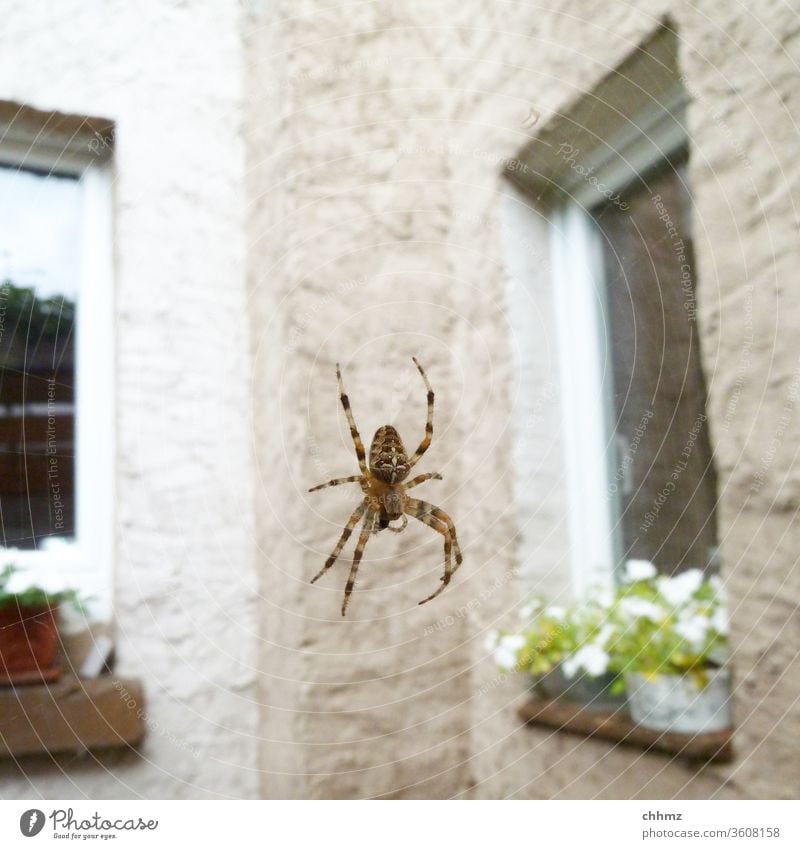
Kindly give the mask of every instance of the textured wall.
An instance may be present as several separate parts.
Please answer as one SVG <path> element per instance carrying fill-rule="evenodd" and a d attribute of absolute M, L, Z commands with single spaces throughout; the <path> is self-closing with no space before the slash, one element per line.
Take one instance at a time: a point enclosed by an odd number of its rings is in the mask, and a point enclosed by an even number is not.
<path fill-rule="evenodd" d="M 797 203 L 800 167 L 790 152 L 797 144 L 800 99 L 797 86 L 800 60 L 800 22 L 795 11 L 767 4 L 755 14 L 733 14 L 715 3 L 716 17 L 687 13 L 684 64 L 694 102 L 690 128 L 697 141 L 690 171 L 698 202 L 696 231 L 701 285 L 699 306 L 706 337 L 703 353 L 710 385 L 709 416 L 720 476 L 720 534 L 732 598 L 736 661 L 740 762 L 726 772 L 727 785 L 741 795 L 796 797 L 800 791 L 798 723 L 798 647 L 800 637 L 797 509 L 800 505 L 797 454 L 800 435 L 800 416 L 797 411 L 800 376 L 796 331 L 800 302 L 794 277 L 800 255 L 797 234 Z"/>
<path fill-rule="evenodd" d="M 433 109 L 427 88 L 397 101 L 399 127 L 386 120 L 396 104 L 390 91 L 404 71 L 387 63 L 387 45 L 401 55 L 419 57 L 421 67 L 407 72 L 410 85 L 419 73 L 438 79 L 436 53 L 423 45 L 414 27 L 374 38 L 351 35 L 388 24 L 386 7 L 365 5 L 306 16 L 317 4 L 298 4 L 283 23 L 255 22 L 247 38 L 257 104 L 248 114 L 251 182 L 250 230 L 255 359 L 263 591 L 267 604 L 263 666 L 265 795 L 289 796 L 436 796 L 456 794 L 466 787 L 469 662 L 466 644 L 472 638 L 465 619 L 427 636 L 442 615 L 469 599 L 469 575 L 510 561 L 493 540 L 509 540 L 509 523 L 489 539 L 485 531 L 498 512 L 481 490 L 503 480 L 488 457 L 483 468 L 467 455 L 481 459 L 495 438 L 493 405 L 505 406 L 504 382 L 491 379 L 493 336 L 502 312 L 478 280 L 467 297 L 449 244 L 448 182 L 440 180 L 441 157 L 401 153 L 402 126 L 413 126 L 423 142 L 433 130 L 419 114 Z M 311 588 L 307 582 L 320 569 L 354 503 L 352 488 L 307 495 L 310 484 L 358 470 L 336 395 L 334 361 L 341 360 L 357 420 L 366 441 L 380 424 L 393 420 L 412 446 L 424 433 L 425 388 L 410 361 L 415 353 L 428 369 L 438 396 L 434 444 L 419 469 L 442 471 L 446 480 L 419 491 L 452 512 L 461 527 L 467 560 L 445 605 L 416 606 L 436 587 L 442 568 L 441 538 L 419 526 L 399 535 L 383 534 L 369 544 L 347 620 L 338 614 L 348 566 L 341 564 Z M 276 82 L 271 80 L 270 52 L 278 49 L 285 64 Z M 464 463 L 474 469 L 473 496 L 464 484 Z M 487 385 L 480 399 L 469 389 L 479 380 Z M 482 517 L 474 527 L 469 510 Z"/>
<path fill-rule="evenodd" d="M 2 34 L 0 97 L 117 120 L 116 191 L 119 433 L 117 597 L 122 671 L 145 677 L 154 725 L 142 759 L 122 754 L 71 762 L 63 776 L 48 765 L 25 765 L 32 784 L 4 767 L 2 795 L 357 797 L 544 797 L 797 796 L 797 562 L 797 358 L 792 336 L 800 303 L 788 275 L 797 267 L 797 162 L 797 16 L 775 3 L 755 13 L 715 0 L 692 4 L 571 1 L 548 6 L 455 0 L 351 3 L 249 2 L 209 3 L 61 4 L 57 22 L 15 3 Z M 482 646 L 487 629 L 509 621 L 532 584 L 563 591 L 566 545 L 554 330 L 544 227 L 518 247 L 542 270 L 529 298 L 512 286 L 499 220 L 507 190 L 500 167 L 530 140 L 529 109 L 542 112 L 537 129 L 591 88 L 650 34 L 668 9 L 679 27 L 689 92 L 701 325 L 713 440 L 720 471 L 720 532 L 732 596 L 737 679 L 738 761 L 729 767 L 701 769 L 601 743 L 520 726 L 514 711 L 525 682 L 497 675 Z M 434 443 L 419 468 L 445 474 L 418 491 L 453 514 L 466 558 L 451 587 L 432 605 L 415 604 L 437 586 L 443 553 L 439 537 L 420 526 L 370 541 L 346 621 L 339 616 L 347 560 L 309 587 L 353 506 L 352 489 L 306 494 L 311 484 L 357 470 L 335 388 L 334 363 L 340 360 L 363 437 L 392 420 L 412 447 L 423 435 L 425 394 L 410 355 L 425 363 L 438 396 Z M 531 454 L 518 463 L 511 440 Z M 259 549 L 251 571 L 250 529 Z"/>
<path fill-rule="evenodd" d="M 22 764 L 20 770 L 4 765 L 0 774 L 0 795 L 60 798 L 252 796 L 258 795 L 255 701 L 256 614 L 252 546 L 252 497 L 249 428 L 249 386 L 243 220 L 244 155 L 241 140 L 241 45 L 237 4 L 145 2 L 143 3 L 67 2 L 52 8 L 20 3 L 5 4 L 0 42 L 0 97 L 48 110 L 104 116 L 116 122 L 114 205 L 115 246 L 117 467 L 116 472 L 116 614 L 119 673 L 143 678 L 147 699 L 148 738 L 141 751 Z"/>
<path fill-rule="evenodd" d="M 687 797 L 796 794 L 796 694 L 795 540 L 794 411 L 797 361 L 789 334 L 798 304 L 787 277 L 798 258 L 792 192 L 798 173 L 788 154 L 796 140 L 796 16 L 771 4 L 755 14 L 720 2 L 689 4 L 568 2 L 550 6 L 464 2 L 323 5 L 309 0 L 263 11 L 252 3 L 247 42 L 250 85 L 262 100 L 248 114 L 251 270 L 256 374 L 262 589 L 270 606 L 262 655 L 266 796 Z M 691 106 L 693 188 L 697 198 L 700 318 L 714 438 L 720 459 L 721 535 L 731 589 L 737 658 L 738 761 L 728 768 L 701 769 L 579 738 L 519 727 L 514 711 L 525 682 L 497 676 L 481 645 L 487 627 L 509 620 L 531 583 L 563 588 L 565 529 L 556 407 L 558 397 L 551 299 L 543 278 L 531 303 L 511 286 L 497 219 L 507 188 L 497 174 L 531 137 L 524 124 L 532 104 L 547 118 L 566 109 L 653 32 L 668 10 L 679 27 Z M 463 538 L 466 560 L 452 588 L 432 606 L 414 606 L 437 579 L 441 546 L 424 528 L 370 542 L 347 621 L 338 616 L 346 562 L 309 587 L 353 504 L 340 489 L 306 496 L 307 485 L 356 469 L 336 394 L 332 363 L 342 361 L 355 412 L 365 439 L 386 419 L 398 423 L 410 444 L 421 435 L 425 396 L 408 358 L 413 353 L 428 366 L 438 397 L 434 444 L 422 467 L 444 471 L 446 481 L 426 485 L 426 496 L 452 512 Z M 540 461 L 525 493 L 526 516 L 513 505 L 512 409 L 519 404 L 523 443 Z M 546 269 L 546 243 L 539 228 L 525 248 Z M 769 458 L 758 493 L 747 494 L 765 456 Z M 520 338 L 528 309 L 531 339 Z M 520 382 L 520 363 L 537 381 Z"/>

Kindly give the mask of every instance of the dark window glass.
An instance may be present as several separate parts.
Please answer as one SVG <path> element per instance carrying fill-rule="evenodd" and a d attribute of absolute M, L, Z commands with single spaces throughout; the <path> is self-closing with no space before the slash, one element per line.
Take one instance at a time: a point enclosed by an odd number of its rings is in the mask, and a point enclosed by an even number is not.
<path fill-rule="evenodd" d="M 44 548 L 51 537 L 74 538 L 75 525 L 75 319 L 78 276 L 80 196 L 77 180 L 0 166 L 0 534 L 0 542 L 7 547 L 25 549 Z"/>
<path fill-rule="evenodd" d="M 662 572 L 671 573 L 692 567 L 705 568 L 714 563 L 717 543 L 716 516 L 716 479 L 706 420 L 706 392 L 696 323 L 695 272 L 691 231 L 691 199 L 687 187 L 685 157 L 662 168 L 620 196 L 620 202 L 595 210 L 595 218 L 603 234 L 605 273 L 607 284 L 607 330 L 612 358 L 614 453 L 612 480 L 618 499 L 618 529 L 622 558 L 650 559 Z"/>

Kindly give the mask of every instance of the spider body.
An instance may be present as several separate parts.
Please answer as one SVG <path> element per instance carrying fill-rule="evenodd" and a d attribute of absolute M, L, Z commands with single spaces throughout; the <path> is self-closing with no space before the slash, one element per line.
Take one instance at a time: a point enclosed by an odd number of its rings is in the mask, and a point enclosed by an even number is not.
<path fill-rule="evenodd" d="M 400 533 L 407 525 L 409 515 L 441 534 L 444 539 L 444 572 L 441 586 L 433 593 L 418 603 L 423 604 L 431 600 L 444 590 L 463 559 L 453 523 L 449 516 L 436 506 L 408 496 L 407 490 L 431 479 L 442 479 L 439 473 L 427 473 L 406 481 L 411 470 L 423 455 L 432 441 L 434 394 L 424 370 L 414 357 L 414 362 L 426 385 L 428 408 L 425 436 L 413 455 L 408 456 L 399 433 L 392 425 L 384 425 L 377 430 L 370 447 L 368 465 L 364 447 L 357 429 L 348 397 L 344 390 L 340 369 L 337 363 L 337 374 L 341 402 L 346 415 L 360 468 L 362 474 L 332 480 L 312 488 L 313 491 L 346 483 L 359 483 L 365 496 L 348 521 L 334 550 L 319 573 L 311 580 L 312 584 L 333 565 L 357 524 L 363 522 L 345 591 L 341 612 L 345 615 L 363 552 L 370 535 L 385 529 Z M 393 527 L 390 523 L 402 519 L 401 527 Z"/>
<path fill-rule="evenodd" d="M 367 497 L 370 503 L 370 507 L 377 515 L 379 522 L 387 524 L 392 521 L 399 519 L 404 515 L 404 491 L 401 483 L 389 484 L 377 479 L 373 479 L 367 483 Z"/>
<path fill-rule="evenodd" d="M 372 442 L 369 457 L 369 468 L 372 475 L 380 481 L 391 484 L 403 481 L 410 471 L 409 461 L 401 438 L 397 430 L 392 425 L 384 425 L 377 430 Z"/>

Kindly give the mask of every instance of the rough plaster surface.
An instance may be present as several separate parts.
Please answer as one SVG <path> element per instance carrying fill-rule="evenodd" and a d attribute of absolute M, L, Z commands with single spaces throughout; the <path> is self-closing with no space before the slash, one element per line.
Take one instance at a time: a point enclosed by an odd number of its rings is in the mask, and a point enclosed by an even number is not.
<path fill-rule="evenodd" d="M 797 305 L 788 275 L 797 262 L 794 165 L 785 156 L 796 136 L 796 16 L 771 4 L 754 13 L 715 1 L 698 4 L 566 2 L 546 9 L 536 5 L 407 2 L 325 6 L 309 1 L 250 17 L 247 59 L 250 82 L 270 104 L 248 111 L 251 172 L 250 260 L 256 343 L 257 436 L 264 470 L 259 482 L 263 588 L 273 607 L 262 653 L 266 796 L 683 797 L 796 795 L 796 646 L 794 520 L 797 480 L 792 468 L 797 432 L 792 403 L 758 495 L 746 496 L 776 429 L 797 365 L 790 334 Z M 721 535 L 732 599 L 737 659 L 738 762 L 729 767 L 704 769 L 546 731 L 521 728 L 513 710 L 525 683 L 498 676 L 481 647 L 486 628 L 507 622 L 530 586 L 563 589 L 566 543 L 557 413 L 552 306 L 544 274 L 528 307 L 533 341 L 519 339 L 524 297 L 511 286 L 497 218 L 507 188 L 498 175 L 503 158 L 514 158 L 531 134 L 522 124 L 534 104 L 542 125 L 595 85 L 653 32 L 668 10 L 680 30 L 683 67 L 691 93 L 692 179 L 697 201 L 700 319 L 715 447 L 719 454 Z M 426 491 L 454 515 L 463 536 L 466 560 L 452 588 L 428 609 L 413 606 L 436 577 L 439 543 L 417 530 L 370 543 L 347 622 L 337 616 L 347 565 L 308 587 L 352 506 L 336 489 L 307 497 L 306 486 L 356 469 L 334 388 L 333 362 L 341 360 L 363 436 L 387 419 L 397 421 L 411 443 L 421 430 L 424 396 L 408 359 L 414 352 L 427 364 L 438 396 L 434 445 L 423 465 L 447 476 Z M 514 504 L 513 407 L 522 408 L 522 445 L 541 458 L 538 476 L 523 495 L 526 516 Z M 534 234 L 527 248 L 546 269 L 546 241 Z M 520 382 L 520 365 L 537 380 Z"/>
<path fill-rule="evenodd" d="M 715 0 L 695 4 L 566 2 L 550 7 L 455 1 L 343 4 L 296 2 L 244 3 L 241 43 L 233 5 L 154 4 L 146 16 L 119 8 L 97 18 L 95 4 L 74 5 L 48 33 L 31 33 L 31 14 L 21 8 L 4 34 L 5 97 L 118 120 L 119 481 L 120 553 L 117 583 L 124 670 L 149 669 L 154 717 L 202 747 L 197 759 L 152 733 L 145 764 L 123 755 L 103 760 L 115 779 L 88 763 L 63 778 L 43 766 L 30 783 L 8 778 L 4 794 L 74 795 L 70 779 L 87 795 L 262 795 L 268 797 L 740 797 L 797 795 L 797 522 L 797 299 L 790 274 L 797 266 L 796 165 L 798 24 L 792 11 L 767 3 L 756 13 Z M 482 646 L 487 629 L 508 623 L 531 586 L 562 592 L 567 543 L 558 428 L 554 325 L 544 273 L 529 303 L 533 340 L 520 340 L 526 299 L 512 285 L 499 220 L 506 186 L 498 172 L 531 138 L 525 120 L 533 104 L 542 124 L 566 109 L 648 37 L 668 10 L 678 27 L 689 90 L 701 329 L 712 433 L 719 466 L 721 539 L 732 600 L 737 666 L 737 763 L 705 769 L 548 731 L 520 727 L 514 709 L 525 682 L 497 675 Z M 442 553 L 440 540 L 421 526 L 370 541 L 347 619 L 338 616 L 347 560 L 309 587 L 355 503 L 350 489 L 306 494 L 309 485 L 357 470 L 336 392 L 333 364 L 340 360 L 364 441 L 386 420 L 397 424 L 410 447 L 422 437 L 426 397 L 410 355 L 425 363 L 438 396 L 434 444 L 419 467 L 446 475 L 418 492 L 453 514 L 467 559 L 450 588 L 433 605 L 416 605 L 438 582 Z M 540 455 L 542 466 L 520 502 L 514 449 Z M 248 572 L 251 492 L 254 496 L 258 593 Z M 541 231 L 524 248 L 546 269 L 547 247 Z M 248 301 L 241 286 L 245 238 Z"/>
<path fill-rule="evenodd" d="M 68 2 L 53 9 L 6 3 L 0 53 L 0 98 L 79 115 L 101 115 L 116 122 L 114 195 L 117 419 L 115 608 L 119 673 L 144 679 L 148 736 L 140 752 L 60 758 L 56 764 L 41 762 L 1 767 L 0 794 L 5 797 L 249 797 L 258 796 L 256 673 L 257 631 L 252 546 L 252 469 L 249 434 L 249 384 L 243 219 L 244 154 L 241 139 L 242 82 L 239 13 L 236 4 L 147 2 L 142 4 Z"/>

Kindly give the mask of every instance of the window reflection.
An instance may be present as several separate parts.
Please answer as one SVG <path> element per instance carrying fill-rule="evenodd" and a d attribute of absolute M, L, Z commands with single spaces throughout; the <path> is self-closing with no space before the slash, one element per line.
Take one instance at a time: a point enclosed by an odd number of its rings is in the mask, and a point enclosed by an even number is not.
<path fill-rule="evenodd" d="M 595 217 L 603 233 L 607 288 L 608 330 L 612 358 L 616 461 L 612 482 L 619 502 L 623 557 L 650 560 L 669 573 L 693 567 L 714 569 L 717 554 L 716 505 L 717 483 L 706 417 L 706 390 L 696 326 L 695 277 L 691 233 L 691 198 L 687 189 L 686 161 L 683 157 L 647 177 L 647 186 L 638 185 L 625 192 L 626 212 L 611 204 L 596 211 Z"/>
<path fill-rule="evenodd" d="M 2 545 L 10 548 L 33 549 L 45 547 L 51 538 L 73 539 L 75 531 L 75 353 L 76 289 L 78 270 L 80 196 L 76 179 L 0 167 L 0 528 Z"/>

